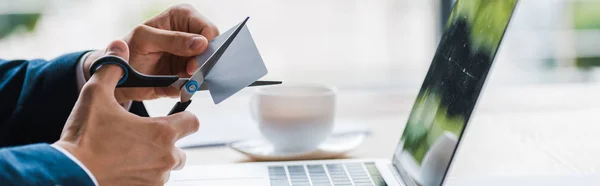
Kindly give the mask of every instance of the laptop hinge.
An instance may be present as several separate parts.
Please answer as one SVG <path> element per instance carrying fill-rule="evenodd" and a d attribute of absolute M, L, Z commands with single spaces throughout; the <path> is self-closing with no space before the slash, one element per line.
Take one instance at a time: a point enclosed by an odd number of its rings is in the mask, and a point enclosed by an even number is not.
<path fill-rule="evenodd" d="M 389 167 L 394 176 L 398 183 L 399 183 L 403 186 L 418 186 L 408 175 L 406 172 L 399 172 L 399 170 L 404 170 L 401 168 L 397 168 L 395 164 L 390 164 Z"/>
<path fill-rule="evenodd" d="M 399 173 L 394 164 L 390 164 L 389 166 L 388 164 L 388 167 L 393 174 L 395 179 L 396 179 L 397 183 L 399 183 L 403 186 L 406 186 L 405 182 L 404 182 Z"/>

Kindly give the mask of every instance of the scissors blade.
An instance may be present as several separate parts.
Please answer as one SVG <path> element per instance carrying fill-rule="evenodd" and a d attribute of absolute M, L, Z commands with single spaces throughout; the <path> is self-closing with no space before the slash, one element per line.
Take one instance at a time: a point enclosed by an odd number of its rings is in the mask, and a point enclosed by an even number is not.
<path fill-rule="evenodd" d="M 249 86 L 249 87 L 258 86 L 274 85 L 278 84 L 282 84 L 282 81 L 256 81 L 250 85 Z"/>
<path fill-rule="evenodd" d="M 226 40 L 207 60 L 190 78 L 189 81 L 195 81 L 199 85 L 203 85 L 197 89 L 199 89 L 202 87 L 206 87 L 204 84 L 204 80 L 210 71 L 225 52 L 230 45 L 245 25 L 249 18 L 250 17 L 246 17 L 242 23 L 238 25 L 238 26 L 230 36 Z M 191 92 L 186 90 L 186 86 L 183 86 L 180 88 L 181 98 L 182 101 L 188 101 L 195 92 Z"/>
<path fill-rule="evenodd" d="M 211 56 L 197 71 L 190 79 L 197 80 L 195 77 L 206 77 L 206 76 L 225 52 L 230 45 L 244 26 L 247 21 L 249 18 L 248 16 L 235 30 L 227 39 Z"/>
<path fill-rule="evenodd" d="M 282 81 L 255 81 L 255 82 L 249 85 L 248 86 L 248 87 L 261 86 L 273 85 L 282 84 Z M 209 90 L 208 89 L 208 87 L 206 83 L 203 83 L 198 90 L 201 91 Z"/>
<path fill-rule="evenodd" d="M 190 78 L 179 78 L 179 79 L 172 83 L 170 86 L 174 87 L 178 89 L 180 89 L 186 84 L 189 79 Z"/>

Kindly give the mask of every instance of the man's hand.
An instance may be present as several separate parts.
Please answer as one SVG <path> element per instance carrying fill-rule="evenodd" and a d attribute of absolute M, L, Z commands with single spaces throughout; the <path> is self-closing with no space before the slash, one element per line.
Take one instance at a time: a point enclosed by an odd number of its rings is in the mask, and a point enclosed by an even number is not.
<path fill-rule="evenodd" d="M 129 46 L 131 51 L 129 62 L 134 69 L 142 73 L 152 75 L 177 75 L 181 77 L 189 77 L 195 72 L 198 67 L 196 60 L 192 57 L 202 53 L 208 45 L 208 41 L 219 35 L 219 32 L 216 26 L 198 12 L 191 5 L 177 5 L 154 17 L 144 23 L 134 28 L 124 39 Z M 145 100 L 154 99 L 167 96 L 172 97 L 179 96 L 179 89 L 172 87 L 159 87 L 155 88 L 119 88 L 115 93 L 118 103 L 125 103 L 132 100 L 140 101 Z M 95 52 L 86 59 L 84 66 L 85 79 L 89 79 L 89 68 L 92 62 L 103 55 L 102 52 Z"/>
<path fill-rule="evenodd" d="M 174 145 L 176 141 L 198 130 L 199 123 L 195 116 L 188 112 L 184 112 L 165 117 L 149 118 L 139 117 L 130 113 L 121 106 L 115 98 L 115 87 L 123 72 L 119 66 L 113 65 L 106 65 L 101 67 L 85 85 L 73 110 L 70 115 L 64 128 L 59 141 L 55 143 L 70 152 L 89 169 L 98 181 L 99 185 L 162 185 L 168 180 L 169 172 L 173 169 L 181 169 L 185 163 L 185 153 Z M 126 44 L 122 41 L 114 41 L 108 48 L 105 54 L 116 55 L 129 60 L 129 51 Z"/>

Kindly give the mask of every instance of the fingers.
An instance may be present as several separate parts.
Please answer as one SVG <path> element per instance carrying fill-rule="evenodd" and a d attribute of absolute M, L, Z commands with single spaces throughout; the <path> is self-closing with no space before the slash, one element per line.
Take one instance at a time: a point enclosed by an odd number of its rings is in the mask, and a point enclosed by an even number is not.
<path fill-rule="evenodd" d="M 185 165 L 187 158 L 186 154 L 182 149 L 178 148 L 174 148 L 173 150 L 174 158 L 175 156 L 178 160 L 177 164 L 174 166 L 172 170 L 181 170 Z"/>
<path fill-rule="evenodd" d="M 174 142 L 182 138 L 198 131 L 199 126 L 199 122 L 195 115 L 189 112 L 183 112 L 175 114 L 166 117 L 162 117 L 158 120 L 165 122 L 157 122 L 161 127 L 158 129 L 168 126 L 169 130 L 159 130 L 160 133 L 163 133 L 166 138 L 165 140 L 170 142 L 169 145 L 174 145 Z M 186 155 L 184 151 L 179 148 L 175 147 L 171 151 L 170 159 L 173 164 L 170 164 L 172 170 L 178 170 L 182 169 L 186 162 Z"/>
<path fill-rule="evenodd" d="M 215 25 L 207 18 L 199 13 L 193 6 L 186 4 L 181 4 L 170 8 L 169 13 L 172 20 L 183 20 L 188 21 L 179 25 L 186 25 L 189 32 L 203 35 L 209 41 L 218 36 L 220 33 L 216 25 Z M 199 67 L 197 62 L 194 58 L 190 58 L 186 66 L 186 71 L 189 75 L 193 75 Z"/>
<path fill-rule="evenodd" d="M 197 16 L 190 17 L 189 22 L 189 26 L 191 31 L 195 33 L 198 33 L 204 36 L 209 40 L 211 40 L 216 37 L 220 34 L 218 28 L 211 22 L 206 18 L 205 18 L 197 12 L 196 13 Z"/>
<path fill-rule="evenodd" d="M 186 71 L 189 75 L 193 75 L 199 67 L 198 63 L 195 57 L 191 58 L 185 63 L 187 63 L 186 66 Z"/>
<path fill-rule="evenodd" d="M 158 98 L 165 97 L 169 97 L 176 98 L 180 96 L 180 90 L 177 88 L 170 86 L 168 87 L 154 87 L 155 97 Z"/>
<path fill-rule="evenodd" d="M 184 137 L 194 133 L 198 131 L 199 127 L 199 122 L 195 115 L 190 112 L 185 111 L 187 112 L 182 112 L 168 116 L 166 118 L 169 124 L 173 127 L 175 134 L 175 140 L 178 140 Z"/>
<path fill-rule="evenodd" d="M 170 178 L 170 171 L 169 171 L 165 173 L 164 173 L 161 178 L 161 182 L 163 182 L 159 185 L 165 185 L 168 181 Z"/>
<path fill-rule="evenodd" d="M 117 84 L 124 72 L 120 66 L 116 65 L 109 64 L 101 66 L 86 84 L 83 89 L 86 89 L 86 87 L 102 87 L 103 92 L 113 94 Z M 117 40 L 110 43 L 105 52 L 105 55 L 112 55 L 120 57 L 127 61 L 129 58 L 129 50 L 127 44 L 121 40 Z"/>
<path fill-rule="evenodd" d="M 204 36 L 196 34 L 176 31 L 173 31 L 155 28 L 145 25 L 138 25 L 132 33 L 130 44 L 137 49 L 150 53 L 163 52 L 167 52 L 175 55 L 187 57 L 198 55 L 206 49 L 208 41 Z"/>
<path fill-rule="evenodd" d="M 171 7 L 168 11 L 168 13 L 171 21 L 173 21 L 175 25 L 181 27 L 177 30 L 181 30 L 183 29 L 189 32 L 203 35 L 205 37 L 209 40 L 211 40 L 219 35 L 219 31 L 217 27 L 206 17 L 202 15 L 192 6 L 188 4 L 182 4 Z"/>

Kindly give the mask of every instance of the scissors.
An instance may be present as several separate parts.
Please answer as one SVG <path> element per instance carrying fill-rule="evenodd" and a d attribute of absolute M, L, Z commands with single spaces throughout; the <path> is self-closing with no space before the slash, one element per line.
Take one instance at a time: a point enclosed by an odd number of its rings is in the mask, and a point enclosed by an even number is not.
<path fill-rule="evenodd" d="M 248 19 L 247 17 L 234 31 L 226 40 L 206 61 L 190 78 L 181 78 L 177 76 L 153 75 L 146 75 L 138 72 L 129 65 L 123 58 L 112 55 L 107 55 L 96 60 L 90 67 L 90 74 L 93 75 L 102 65 L 113 64 L 120 66 L 124 71 L 124 73 L 117 84 L 117 87 L 165 87 L 172 86 L 178 88 L 180 92 L 180 99 L 167 115 L 171 115 L 183 111 L 191 104 L 191 98 L 197 91 L 208 90 L 208 87 L 205 82 L 205 78 L 244 26 Z M 248 86 L 259 86 L 281 84 L 281 81 L 256 81 Z"/>

